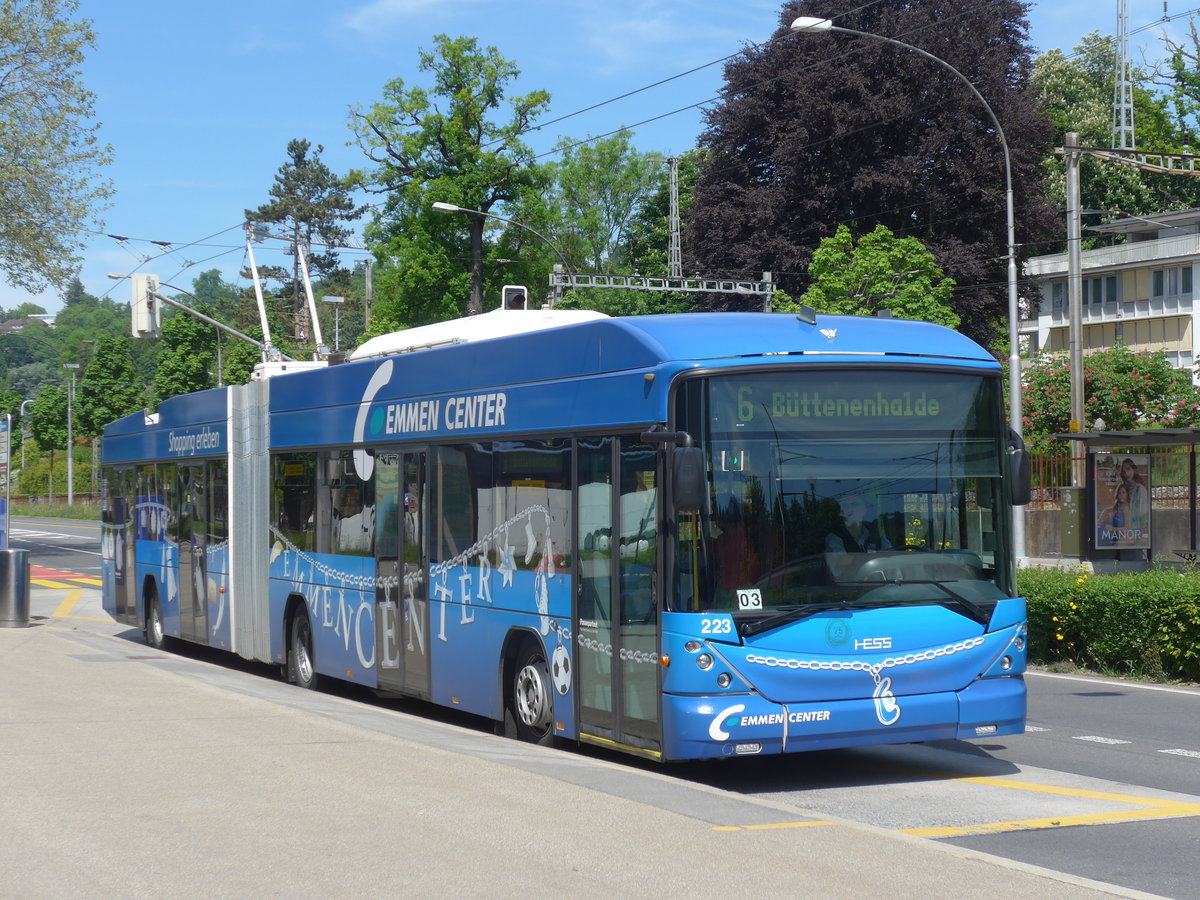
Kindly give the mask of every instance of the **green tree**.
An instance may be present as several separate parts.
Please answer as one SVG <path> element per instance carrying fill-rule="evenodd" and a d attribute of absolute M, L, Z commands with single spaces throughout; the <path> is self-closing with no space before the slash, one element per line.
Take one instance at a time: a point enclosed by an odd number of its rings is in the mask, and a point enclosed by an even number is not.
<path fill-rule="evenodd" d="M 42 315 L 46 314 L 46 309 L 40 305 L 30 302 L 25 302 L 20 304 L 8 313 L 6 320 L 26 318 L 35 315 Z"/>
<path fill-rule="evenodd" d="M 630 132 L 622 131 L 610 137 L 583 141 L 563 140 L 557 146 L 561 160 L 548 166 L 554 187 L 550 199 L 551 213 L 556 222 L 551 236 L 574 269 L 602 273 L 614 271 L 612 265 L 626 237 L 632 219 L 650 197 L 664 170 L 654 155 L 637 151 L 632 145 Z"/>
<path fill-rule="evenodd" d="M 804 274 L 821 240 L 843 223 L 858 237 L 883 224 L 899 236 L 918 236 L 957 285 L 953 303 L 965 333 L 987 344 L 1007 318 L 1004 155 L 988 110 L 968 86 L 931 60 L 878 40 L 842 34 L 791 36 L 786 30 L 796 16 L 832 17 L 841 26 L 871 34 L 895 35 L 955 67 L 977 89 L 1002 124 L 1011 154 L 1013 191 L 1019 201 L 1017 242 L 1026 246 L 1062 231 L 1053 204 L 1044 199 L 1044 160 L 1054 134 L 1028 84 L 1032 68 L 1026 3 L 1014 0 L 921 3 L 893 0 L 848 5 L 831 0 L 793 0 L 784 5 L 776 38 L 732 57 L 726 66 L 724 99 L 706 113 L 707 127 L 699 139 L 703 163 L 685 226 L 685 265 L 710 277 L 754 277 L 769 270 L 786 293 L 798 297 L 808 284 Z M 737 302 L 723 296 L 706 301 L 711 308 L 725 308 Z"/>
<path fill-rule="evenodd" d="M 75 395 L 75 429 L 81 436 L 97 437 L 108 423 L 144 407 L 146 400 L 144 387 L 138 380 L 134 370 L 129 339 L 105 335 L 97 339 L 94 351 L 79 382 Z"/>
<path fill-rule="evenodd" d="M 53 471 L 54 459 L 54 451 L 67 449 L 68 397 L 68 387 L 55 385 L 43 388 L 34 402 L 28 409 L 27 419 L 31 434 L 40 449 L 50 453 L 50 471 Z"/>
<path fill-rule="evenodd" d="M 382 99 L 367 107 L 352 107 L 350 125 L 356 141 L 375 168 L 354 174 L 358 184 L 389 197 L 366 233 L 382 263 L 378 276 L 381 316 L 413 324 L 442 319 L 467 295 L 466 313 L 475 314 L 484 311 L 484 220 L 477 216 L 439 217 L 429 209 L 438 200 L 487 213 L 514 200 L 536 176 L 532 152 L 519 138 L 550 101 L 547 92 L 537 91 L 507 99 L 508 121 L 499 125 L 491 117 L 504 104 L 506 87 L 519 76 L 519 69 L 492 47 L 481 49 L 475 38 L 435 36 L 433 52 L 420 51 L 418 70 L 432 76 L 432 86 L 408 86 L 399 78 L 385 84 Z"/>
<path fill-rule="evenodd" d="M 110 162 L 111 149 L 97 141 L 98 124 L 93 123 L 93 95 L 85 89 L 79 75 L 85 51 L 95 45 L 90 20 L 77 19 L 78 0 L 7 0 L 0 9 L 0 144 L 4 152 L 0 156 L 0 263 L 10 284 L 36 293 L 50 284 L 66 287 L 79 268 L 83 231 L 100 228 L 94 214 L 111 193 L 110 183 L 97 177 L 97 170 Z"/>
<path fill-rule="evenodd" d="M 1091 423 L 1100 417 L 1109 429 L 1120 430 L 1160 427 L 1184 427 L 1200 424 L 1200 396 L 1187 371 L 1173 368 L 1164 354 L 1130 350 L 1124 343 L 1084 356 L 1084 422 Z M 1042 354 L 1033 360 L 1023 375 L 1023 429 L 1026 440 L 1035 452 L 1050 454 L 1061 453 L 1063 448 L 1048 435 L 1068 432 L 1070 420 L 1070 366 L 1066 354 Z"/>
<path fill-rule="evenodd" d="M 323 148 L 319 144 L 310 156 L 311 144 L 305 139 L 292 139 L 287 146 L 288 161 L 279 169 L 269 193 L 271 200 L 253 210 L 246 210 L 247 220 L 253 223 L 281 226 L 291 244 L 293 260 L 292 272 L 283 292 L 291 297 L 294 339 L 302 345 L 310 342 L 310 325 L 298 253 L 303 248 L 311 278 L 332 274 L 341 265 L 335 248 L 345 245 L 353 233 L 343 223 L 357 219 L 365 209 L 354 204 L 348 181 L 334 174 L 320 158 Z"/>
<path fill-rule="evenodd" d="M 949 304 L 955 287 L 953 280 L 946 277 L 933 257 L 920 241 L 912 237 L 896 238 L 889 229 L 881 225 L 855 242 L 849 227 L 839 226 L 834 235 L 823 240 L 814 255 L 808 271 L 815 281 L 799 300 L 820 312 L 849 315 L 874 315 L 880 310 L 889 310 L 895 317 L 928 321 L 956 329 L 961 322 Z M 784 302 L 774 307 L 781 311 L 798 309 L 800 304 Z"/>
<path fill-rule="evenodd" d="M 163 320 L 161 332 L 161 353 L 158 367 L 154 374 L 151 390 L 156 405 L 167 398 L 214 387 L 215 382 L 211 372 L 214 362 L 215 336 L 213 327 L 185 313 L 180 313 Z"/>
<path fill-rule="evenodd" d="M 1111 143 L 1115 43 L 1112 37 L 1092 32 L 1083 38 L 1069 57 L 1056 48 L 1036 59 L 1031 83 L 1040 97 L 1044 111 L 1056 130 L 1055 146 L 1061 146 L 1066 132 L 1077 132 L 1084 147 L 1108 147 Z M 1170 209 L 1200 205 L 1200 183 L 1195 178 L 1150 173 L 1085 156 L 1081 161 L 1080 187 L 1082 208 L 1145 215 Z M 1157 91 L 1148 74 L 1135 66 L 1132 71 L 1137 149 L 1155 152 L 1185 152 L 1190 140 L 1173 113 L 1171 100 Z M 1065 161 L 1053 152 L 1045 157 L 1048 193 L 1061 205 L 1065 204 Z M 1084 237 L 1089 244 L 1098 244 L 1100 239 Z"/>
<path fill-rule="evenodd" d="M 1154 82 L 1168 89 L 1174 113 L 1185 131 L 1194 138 L 1200 118 L 1200 33 L 1197 28 L 1196 19 L 1193 15 L 1189 20 L 1188 36 L 1181 40 L 1176 40 L 1165 34 L 1161 38 L 1167 53 L 1167 59 L 1155 69 Z"/>
<path fill-rule="evenodd" d="M 254 369 L 262 360 L 262 355 L 258 348 L 244 341 L 228 338 L 222 338 L 222 378 L 225 385 L 249 383 Z M 251 325 L 245 333 L 261 341 L 261 327 Z"/>

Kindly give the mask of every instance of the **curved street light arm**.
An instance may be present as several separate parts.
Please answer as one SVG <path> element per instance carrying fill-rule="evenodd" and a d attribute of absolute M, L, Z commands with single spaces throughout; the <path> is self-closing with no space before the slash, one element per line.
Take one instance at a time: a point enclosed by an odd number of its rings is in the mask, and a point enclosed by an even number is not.
<path fill-rule="evenodd" d="M 446 213 L 465 213 L 497 220 L 531 232 L 548 246 L 555 254 L 565 274 L 570 274 L 570 268 L 563 254 L 553 242 L 539 231 L 528 225 L 517 220 L 478 210 L 462 207 L 452 204 L 441 202 L 435 202 L 430 206 L 434 211 Z"/>

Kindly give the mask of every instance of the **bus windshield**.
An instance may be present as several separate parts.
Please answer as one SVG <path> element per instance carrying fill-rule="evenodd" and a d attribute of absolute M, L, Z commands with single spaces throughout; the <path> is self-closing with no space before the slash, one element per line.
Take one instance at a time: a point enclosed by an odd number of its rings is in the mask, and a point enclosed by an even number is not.
<path fill-rule="evenodd" d="M 999 378 L 987 375 L 858 367 L 730 375 L 691 380 L 680 388 L 678 403 L 679 424 L 704 448 L 709 482 L 705 508 L 678 514 L 674 590 L 676 610 L 729 611 L 748 619 L 800 618 L 818 610 L 937 603 L 984 623 L 995 601 L 1011 594 L 1007 493 L 1002 475 L 1005 450 Z"/>

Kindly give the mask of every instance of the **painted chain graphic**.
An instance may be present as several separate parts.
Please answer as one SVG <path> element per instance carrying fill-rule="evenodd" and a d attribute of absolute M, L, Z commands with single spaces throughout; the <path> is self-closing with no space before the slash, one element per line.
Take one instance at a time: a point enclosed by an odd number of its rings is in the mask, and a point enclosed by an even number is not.
<path fill-rule="evenodd" d="M 746 662 L 753 665 L 801 670 L 846 671 L 865 671 L 872 677 L 874 684 L 873 700 L 878 721 L 885 726 L 892 726 L 900 719 L 901 709 L 898 700 L 892 691 L 892 680 L 883 674 L 886 670 L 900 666 L 913 664 L 955 654 L 978 647 L 984 643 L 984 637 L 976 637 L 953 644 L 899 657 L 889 657 L 878 663 L 870 663 L 860 660 L 802 660 L 752 654 L 747 655 Z"/>

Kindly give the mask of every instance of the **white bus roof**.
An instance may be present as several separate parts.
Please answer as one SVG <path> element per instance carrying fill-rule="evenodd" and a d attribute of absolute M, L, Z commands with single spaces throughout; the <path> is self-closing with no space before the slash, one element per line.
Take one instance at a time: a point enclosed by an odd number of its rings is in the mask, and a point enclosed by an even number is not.
<path fill-rule="evenodd" d="M 515 310 L 498 309 L 482 314 L 408 329 L 380 336 L 367 341 L 346 357 L 351 361 L 375 358 L 453 344 L 471 342 L 549 329 L 607 317 L 604 313 L 587 310 L 557 310 L 553 309 Z"/>

